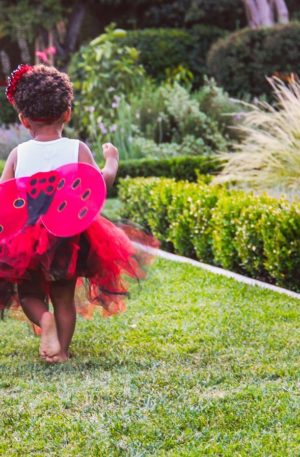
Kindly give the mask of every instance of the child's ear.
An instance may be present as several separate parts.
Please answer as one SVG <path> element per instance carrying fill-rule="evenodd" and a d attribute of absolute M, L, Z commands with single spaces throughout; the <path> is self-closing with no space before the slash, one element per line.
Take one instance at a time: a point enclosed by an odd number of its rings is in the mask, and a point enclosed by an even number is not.
<path fill-rule="evenodd" d="M 19 116 L 18 116 L 21 123 L 26 129 L 30 129 L 30 123 L 28 119 L 29 118 L 24 117 L 22 113 L 20 113 Z"/>
<path fill-rule="evenodd" d="M 71 118 L 72 112 L 71 108 L 68 108 L 65 112 L 63 116 L 63 123 L 67 123 L 70 122 Z"/>

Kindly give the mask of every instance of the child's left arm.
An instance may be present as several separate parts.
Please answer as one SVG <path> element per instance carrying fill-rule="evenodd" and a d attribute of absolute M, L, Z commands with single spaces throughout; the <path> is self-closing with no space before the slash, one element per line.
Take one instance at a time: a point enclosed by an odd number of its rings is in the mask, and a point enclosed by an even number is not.
<path fill-rule="evenodd" d="M 15 171 L 17 156 L 17 148 L 14 148 L 10 153 L 6 161 L 0 180 L 0 184 L 1 183 L 14 178 L 15 176 Z"/>

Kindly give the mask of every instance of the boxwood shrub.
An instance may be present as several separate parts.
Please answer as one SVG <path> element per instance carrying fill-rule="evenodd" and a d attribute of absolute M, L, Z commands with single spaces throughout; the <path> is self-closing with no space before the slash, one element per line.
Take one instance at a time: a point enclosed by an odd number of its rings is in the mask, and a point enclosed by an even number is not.
<path fill-rule="evenodd" d="M 205 184 L 203 182 L 193 183 L 157 178 L 128 178 L 120 182 L 120 198 L 123 203 L 123 216 L 141 224 L 152 231 L 155 236 L 162 241 L 162 245 L 180 254 L 185 255 L 260 279 L 267 280 L 300 292 L 300 203 L 291 203 L 282 198 L 278 199 L 265 195 L 257 195 Z"/>
<path fill-rule="evenodd" d="M 266 259 L 265 266 L 270 275 L 276 280 L 277 284 L 297 290 L 300 290 L 300 239 L 299 235 L 300 231 L 300 203 L 289 203 L 281 199 L 280 204 L 269 206 L 262 219 L 261 227 L 262 239 Z"/>
<path fill-rule="evenodd" d="M 189 29 L 163 28 L 158 28 L 128 31 L 127 36 L 120 41 L 125 45 L 137 48 L 140 53 L 140 62 L 145 68 L 147 73 L 159 82 L 166 79 L 166 69 L 175 69 L 181 66 L 191 71 L 194 76 L 194 86 L 197 87 L 203 83 L 203 77 L 207 72 L 206 59 L 208 51 L 212 44 L 228 33 L 224 30 L 216 27 L 200 25 L 197 25 Z"/>
<path fill-rule="evenodd" d="M 271 90 L 266 80 L 266 76 L 271 76 L 276 73 L 281 77 L 285 78 L 291 73 L 300 74 L 300 22 L 295 22 L 284 25 L 278 25 L 270 28 L 250 29 L 244 29 L 229 35 L 213 44 L 208 54 L 207 63 L 209 73 L 214 76 L 217 82 L 221 86 L 232 95 L 237 96 L 245 93 L 249 93 L 255 96 L 259 96 L 266 93 L 271 95 Z"/>
<path fill-rule="evenodd" d="M 173 245 L 176 252 L 182 255 L 194 257 L 202 261 L 213 262 L 212 243 L 212 212 L 218 201 L 221 192 L 226 194 L 226 190 L 217 186 L 211 187 L 200 181 L 197 183 L 185 183 L 184 191 L 183 193 L 178 183 L 174 191 L 174 195 L 172 204 L 168 211 L 170 223 L 169 240 Z"/>
<path fill-rule="evenodd" d="M 159 28 L 157 29 L 149 29 L 130 31 L 127 33 L 125 38 L 122 38 L 121 43 L 128 46 L 133 47 L 138 49 L 140 53 L 139 61 L 144 67 L 149 75 L 160 81 L 164 80 L 166 76 L 165 68 L 175 68 L 181 65 L 187 68 L 189 67 L 189 57 L 187 51 L 192 45 L 192 38 L 188 32 L 182 29 L 169 29 Z"/>
<path fill-rule="evenodd" d="M 221 168 L 222 164 L 217 158 L 213 158 L 200 156 L 182 156 L 168 159 L 162 159 L 158 160 L 154 159 L 142 159 L 136 160 L 120 161 L 116 183 L 113 188 L 110 189 L 109 195 L 112 197 L 117 195 L 119 180 L 126 177 L 165 177 L 174 178 L 178 180 L 196 181 L 199 174 L 208 176 L 203 180 L 210 181 L 209 175 L 216 174 Z"/>

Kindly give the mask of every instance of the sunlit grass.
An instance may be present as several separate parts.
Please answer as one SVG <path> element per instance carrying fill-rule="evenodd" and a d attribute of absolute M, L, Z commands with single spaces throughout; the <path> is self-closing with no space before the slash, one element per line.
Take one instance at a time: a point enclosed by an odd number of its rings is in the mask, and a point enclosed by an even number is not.
<path fill-rule="evenodd" d="M 127 313 L 104 320 L 98 314 L 91 322 L 79 319 L 72 347 L 73 358 L 67 364 L 59 366 L 46 366 L 38 358 L 38 340 L 24 323 L 10 319 L 0 322 L 0 409 L 0 455 L 7 457 L 51 456 L 64 457 L 145 457 L 254 456 L 300 456 L 299 336 L 300 311 L 299 302 L 294 299 L 241 284 L 189 266 L 158 260 L 150 271 L 148 281 L 133 287 Z"/>

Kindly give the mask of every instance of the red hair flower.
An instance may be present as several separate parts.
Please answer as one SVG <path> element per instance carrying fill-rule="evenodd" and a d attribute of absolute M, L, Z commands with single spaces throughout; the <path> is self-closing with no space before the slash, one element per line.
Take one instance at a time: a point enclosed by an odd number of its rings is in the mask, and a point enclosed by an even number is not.
<path fill-rule="evenodd" d="M 25 64 L 21 64 L 14 70 L 8 78 L 7 83 L 6 92 L 6 96 L 10 104 L 14 105 L 14 95 L 19 81 L 22 77 L 22 76 L 33 68 L 32 66 Z"/>

